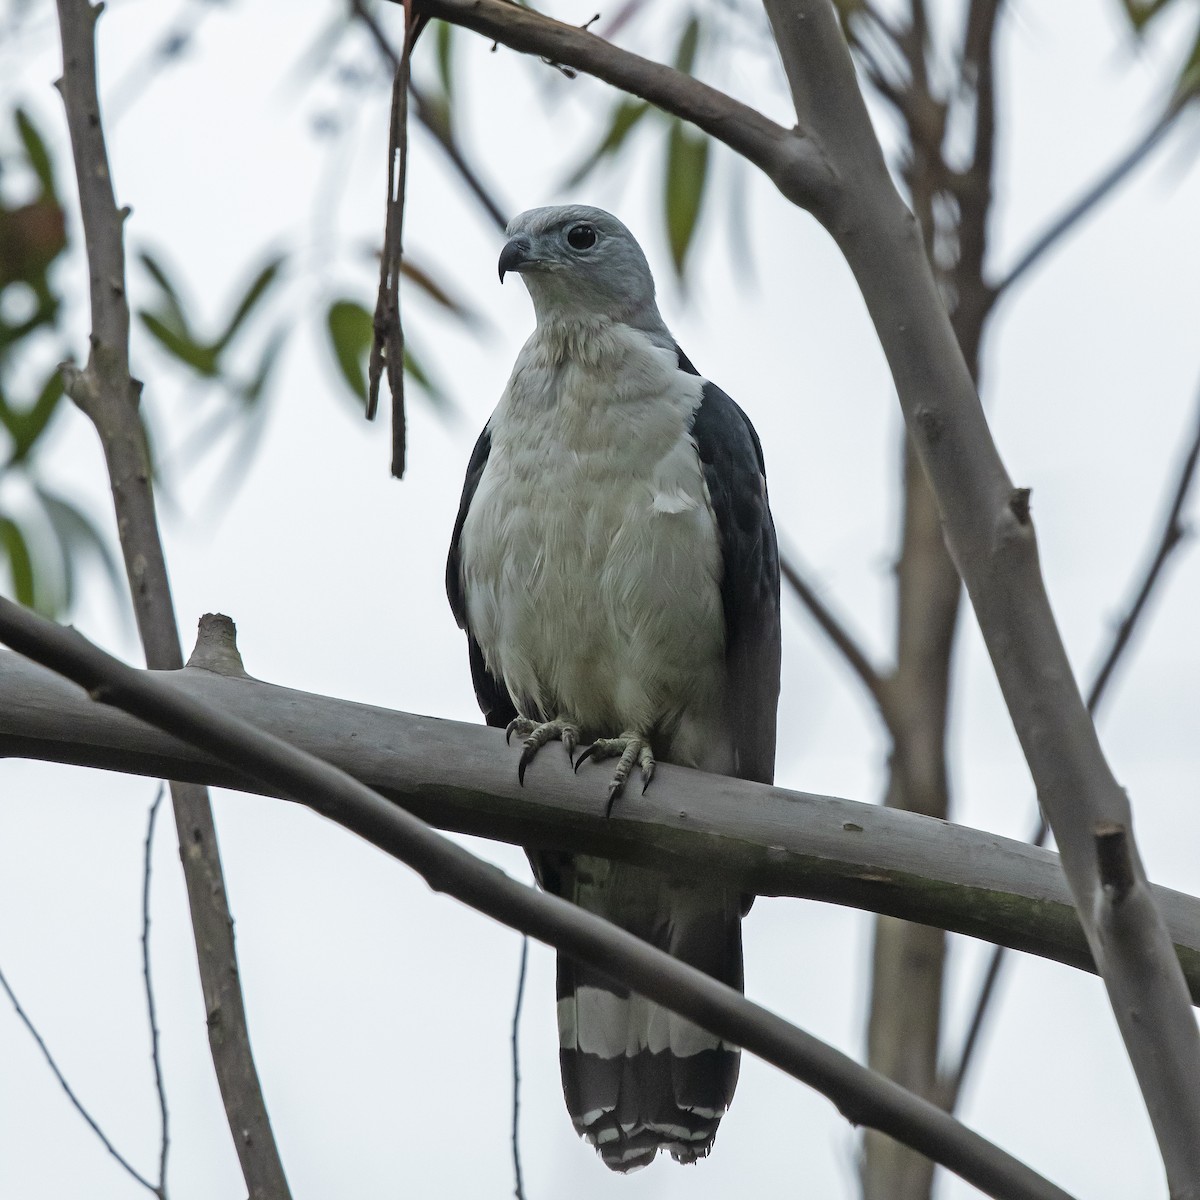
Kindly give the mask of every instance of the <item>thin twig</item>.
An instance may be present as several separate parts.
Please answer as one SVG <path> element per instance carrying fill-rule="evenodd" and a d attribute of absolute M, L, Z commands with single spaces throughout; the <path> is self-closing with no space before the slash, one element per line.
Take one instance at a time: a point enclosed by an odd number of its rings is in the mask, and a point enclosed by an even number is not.
<path fill-rule="evenodd" d="M 877 1127 L 954 1171 L 987 1194 L 1009 1200 L 1064 1200 L 1069 1194 L 947 1114 L 753 1002 L 737 991 L 567 900 L 517 882 L 333 766 L 218 709 L 195 700 L 167 681 L 118 661 L 79 635 L 0 597 L 0 638 L 17 651 L 75 680 L 97 701 L 115 706 L 202 749 L 310 807 L 413 867 L 435 891 L 444 893 L 603 972 L 638 993 L 759 1056 L 827 1095 L 852 1123 Z"/>
<path fill-rule="evenodd" d="M 511 1028 L 511 1052 L 513 1089 L 511 1141 L 515 1183 L 514 1195 L 517 1200 L 525 1200 L 519 1136 L 520 1085 L 521 1079 L 520 1070 L 519 1031 L 527 973 L 529 942 L 528 936 L 523 936 L 522 941 L 518 975 L 518 981 Z"/>
<path fill-rule="evenodd" d="M 507 219 L 502 210 L 466 159 L 459 144 L 452 134 L 444 109 L 434 104 L 410 77 L 408 83 L 409 94 L 416 117 L 443 151 L 466 185 L 501 232 L 506 229 Z M 350 0 L 352 14 L 363 23 L 369 32 L 381 57 L 394 74 L 400 70 L 400 57 L 392 46 L 375 16 L 362 0 Z"/>
<path fill-rule="evenodd" d="M 1190 445 L 1182 463 L 1171 505 L 1161 531 L 1156 551 L 1129 611 L 1119 624 L 1110 649 L 1096 676 L 1087 699 L 1088 709 L 1094 714 L 1102 701 L 1113 673 L 1129 643 L 1169 557 L 1185 538 L 1186 531 L 1181 518 L 1195 476 L 1200 455 L 1200 408 L 1198 408 L 1195 428 Z"/>
<path fill-rule="evenodd" d="M 880 674 L 852 634 L 819 596 L 815 588 L 806 578 L 794 559 L 781 553 L 780 560 L 781 573 L 818 625 L 842 656 L 876 703 L 885 724 L 892 727 L 886 680 Z"/>
<path fill-rule="evenodd" d="M 1200 407 L 1197 408 L 1195 431 L 1180 468 L 1172 501 L 1161 527 L 1156 549 L 1128 612 L 1120 622 L 1105 657 L 1089 691 L 1086 702 L 1089 713 L 1096 715 L 1106 695 L 1115 670 L 1130 644 L 1168 559 L 1187 534 L 1181 517 L 1200 461 Z M 998 946 L 993 949 L 979 989 L 971 1020 L 955 1068 L 945 1074 L 941 1087 L 946 1109 L 953 1112 L 961 1093 L 965 1078 L 976 1053 L 981 1033 L 995 992 L 1006 951 L 1006 947 Z M 1044 815 L 1040 815 L 1038 824 L 1030 840 L 1034 846 L 1043 846 L 1048 836 L 1049 826 Z"/>
<path fill-rule="evenodd" d="M 466 159 L 458 142 L 454 137 L 440 107 L 429 100 L 424 91 L 410 80 L 409 91 L 417 119 L 441 148 L 462 180 L 484 209 L 493 223 L 502 233 L 507 225 L 507 216 Z"/>
<path fill-rule="evenodd" d="M 410 21 L 406 29 L 405 43 L 397 64 L 393 81 L 388 156 L 388 170 L 384 244 L 381 256 L 380 279 L 373 324 L 374 333 L 368 372 L 367 420 L 373 419 L 377 410 L 380 384 L 385 371 L 391 398 L 392 432 L 391 474 L 402 479 L 406 463 L 406 423 L 404 397 L 404 335 L 399 306 L 399 282 L 401 273 L 404 205 L 406 189 L 408 136 L 407 131 L 408 91 L 411 49 L 421 25 Z M 411 9 L 406 4 L 406 16 L 411 16 Z"/>
<path fill-rule="evenodd" d="M 168 1108 L 160 1052 L 160 1038 L 152 980 L 150 957 L 150 894 L 152 849 L 157 814 L 165 793 L 165 784 L 160 784 L 149 811 L 145 844 L 143 877 L 142 942 L 143 973 L 148 1019 L 151 1034 L 152 1056 L 160 1114 L 160 1147 L 158 1192 L 165 1200 L 168 1156 L 170 1142 Z"/>
<path fill-rule="evenodd" d="M 6 993 L 18 1016 L 34 1039 L 52 1072 L 74 1107 L 100 1140 L 110 1154 L 125 1170 L 135 1180 L 155 1196 L 163 1197 L 162 1191 L 136 1170 L 115 1147 L 73 1091 L 34 1024 L 22 1007 L 0 969 L 0 985 Z"/>
<path fill-rule="evenodd" d="M 1040 260 L 1086 216 L 1135 170 L 1157 145 L 1171 126 L 1178 113 L 1178 106 L 1172 105 L 1115 164 L 1111 167 L 1077 200 L 1072 204 L 1039 235 L 1003 278 L 993 286 L 994 295 L 998 295 L 1007 290 Z"/>
<path fill-rule="evenodd" d="M 368 31 L 381 57 L 387 64 L 393 76 L 400 69 L 400 57 L 392 46 L 374 14 L 363 0 L 350 0 L 351 15 L 360 21 Z"/>

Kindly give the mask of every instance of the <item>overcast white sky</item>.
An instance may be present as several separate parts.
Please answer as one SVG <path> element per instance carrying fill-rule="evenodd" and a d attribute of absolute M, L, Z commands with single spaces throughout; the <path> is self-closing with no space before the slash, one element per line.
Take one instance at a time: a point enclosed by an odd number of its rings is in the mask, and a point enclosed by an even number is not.
<path fill-rule="evenodd" d="M 385 431 L 356 419 L 340 394 L 316 320 L 297 320 L 259 454 L 238 489 L 211 506 L 212 468 L 190 474 L 163 521 L 184 642 L 203 611 L 233 615 L 249 672 L 280 684 L 443 717 L 477 720 L 463 642 L 442 596 L 443 560 L 466 459 L 533 318 L 522 287 L 495 281 L 500 240 L 419 133 L 413 137 L 406 244 L 488 315 L 485 332 L 445 328 L 412 301 L 410 333 L 464 414 L 449 425 L 412 397 L 409 478 L 389 480 Z M 215 794 L 256 1056 L 295 1197 L 509 1196 L 508 1024 L 520 939 L 428 889 L 405 868 L 315 817 L 275 801 Z M 615 171 L 568 195 L 556 189 L 612 102 L 609 92 L 461 38 L 462 134 L 509 211 L 569 198 L 613 208 L 641 237 L 657 274 L 663 313 L 697 366 L 746 406 L 763 437 L 778 527 L 880 658 L 889 646 L 899 422 L 890 381 L 854 284 L 827 236 L 747 170 L 745 239 L 730 236 L 731 155 L 717 150 L 691 295 L 673 285 L 659 222 L 657 134 Z M 1051 595 L 1077 670 L 1089 677 L 1142 560 L 1196 402 L 1200 185 L 1193 124 L 1001 305 L 985 350 L 985 388 L 998 442 L 1016 483 L 1030 487 Z M 372 295 L 370 258 L 382 215 L 386 95 L 305 83 L 295 68 L 338 6 L 243 0 L 207 15 L 190 58 L 153 79 L 110 129 L 110 155 L 133 246 L 153 248 L 178 268 L 197 311 L 215 323 L 265 244 L 305 247 L 288 287 L 292 313 L 311 295 Z M 158 1139 L 139 962 L 142 836 L 155 783 L 10 760 L 0 765 L 0 964 L 80 1094 L 121 1150 L 150 1173 Z M 1101 1200 L 1166 1194 L 1148 1123 L 1099 982 L 1062 966 L 1022 957 L 1010 973 L 962 1116 L 1075 1194 Z M 1012 4 L 1002 32 L 1000 158 L 994 264 L 1001 267 L 1146 126 L 1180 49 L 1165 36 L 1134 54 L 1112 3 L 1029 4 Z M 552 953 L 533 949 L 522 1037 L 524 1160 L 528 1197 L 852 1197 L 855 1135 L 823 1098 L 750 1059 L 710 1160 L 688 1170 L 663 1162 L 631 1178 L 612 1177 L 570 1130 L 557 1080 Z M 1200 735 L 1199 553 L 1181 551 L 1101 725 L 1105 747 L 1134 804 L 1143 852 L 1154 880 L 1200 893 Z M 179 1200 L 243 1195 L 211 1069 L 170 815 L 155 853 L 153 952 L 173 1129 L 171 1192 Z M 850 1053 L 862 1053 L 870 920 L 850 910 L 793 901 L 759 901 L 746 924 L 747 993 Z M 854 684 L 794 603 L 785 603 L 779 783 L 873 802 L 882 790 L 885 745 Z M 0 1196 L 119 1199 L 141 1194 L 72 1112 L 17 1019 L 0 1003 Z M 1023 837 L 1034 819 L 1031 785 L 972 618 L 959 640 L 952 747 L 958 820 Z M 50 7 L 43 0 L 0 52 L 0 99 L 21 98 L 62 144 Z M 123 0 L 100 24 L 104 94 L 128 80 L 179 9 Z M 72 414 L 54 430 L 51 479 L 112 529 L 101 459 L 89 428 Z M 752 40 L 700 65 L 701 73 L 786 121 L 778 68 Z M 156 430 L 169 446 L 194 406 L 141 337 L 134 349 Z M 139 650 L 97 572 L 74 619 L 85 632 L 132 660 Z M 950 1036 L 957 1038 L 982 948 L 953 939 Z M 312 127 L 338 113 L 350 138 L 340 160 Z M 527 879 L 520 851 L 477 842 L 478 852 Z M 66 264 L 63 285 L 83 300 L 86 280 L 77 254 Z M 74 304 L 68 344 L 84 353 L 87 313 Z M 976 1194 L 944 1177 L 940 1200 Z M 359 41 L 338 51 L 347 66 L 369 53 Z M 594 10 L 558 4 L 559 15 L 584 21 Z"/>

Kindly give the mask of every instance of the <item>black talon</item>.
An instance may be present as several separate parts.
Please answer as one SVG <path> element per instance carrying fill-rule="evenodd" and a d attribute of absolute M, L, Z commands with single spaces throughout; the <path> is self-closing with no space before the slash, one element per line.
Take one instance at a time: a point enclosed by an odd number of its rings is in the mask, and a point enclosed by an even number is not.
<path fill-rule="evenodd" d="M 623 791 L 623 784 L 615 780 L 609 785 L 609 792 L 607 802 L 605 808 L 605 817 L 609 819 L 616 800 L 619 798 Z"/>
<path fill-rule="evenodd" d="M 506 728 L 506 745 L 511 744 L 511 737 L 517 724 L 518 718 L 515 718 L 509 722 Z"/>
<path fill-rule="evenodd" d="M 594 742 L 586 748 L 580 755 L 578 759 L 573 763 L 575 773 L 577 773 L 580 765 L 590 757 L 594 756 L 596 746 Z"/>
<path fill-rule="evenodd" d="M 532 747 L 527 743 L 524 749 L 518 764 L 518 774 L 519 784 L 523 786 L 526 769 L 528 765 L 532 760 L 536 752 L 536 748 Z"/>
<path fill-rule="evenodd" d="M 644 795 L 648 787 L 654 776 L 655 770 L 655 764 L 652 762 L 649 768 L 642 766 L 641 771 L 643 782 L 642 795 Z"/>

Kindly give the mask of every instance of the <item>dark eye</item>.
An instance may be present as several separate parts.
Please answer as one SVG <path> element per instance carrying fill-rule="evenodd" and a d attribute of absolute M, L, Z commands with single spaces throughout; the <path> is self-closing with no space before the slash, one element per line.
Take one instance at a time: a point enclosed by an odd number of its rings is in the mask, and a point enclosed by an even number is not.
<path fill-rule="evenodd" d="M 579 224 L 572 227 L 567 234 L 567 240 L 570 246 L 577 250 L 585 250 L 591 248 L 597 240 L 596 230 L 592 226 L 585 224 Z"/>

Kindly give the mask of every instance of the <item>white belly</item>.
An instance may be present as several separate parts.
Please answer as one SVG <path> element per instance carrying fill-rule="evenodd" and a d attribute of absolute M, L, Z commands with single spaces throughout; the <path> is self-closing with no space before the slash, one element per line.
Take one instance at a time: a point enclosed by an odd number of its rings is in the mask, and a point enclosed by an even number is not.
<path fill-rule="evenodd" d="M 673 353 L 652 347 L 644 336 L 624 329 L 614 351 L 620 355 L 619 386 L 613 391 L 613 363 L 547 365 L 531 338 L 491 424 L 492 448 L 462 532 L 462 567 L 469 625 L 492 672 L 503 679 L 520 713 L 543 720 L 563 716 L 580 722 L 586 739 L 632 730 L 655 737 L 655 750 L 662 759 L 722 770 L 731 756 L 722 719 L 724 628 L 720 591 L 721 562 L 715 524 L 694 445 L 686 432 L 702 383 L 676 370 Z"/>

